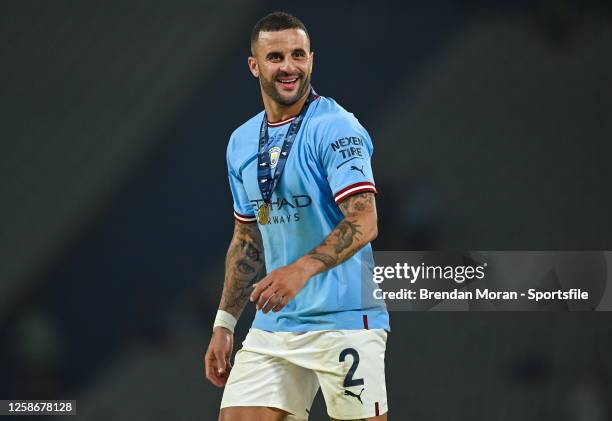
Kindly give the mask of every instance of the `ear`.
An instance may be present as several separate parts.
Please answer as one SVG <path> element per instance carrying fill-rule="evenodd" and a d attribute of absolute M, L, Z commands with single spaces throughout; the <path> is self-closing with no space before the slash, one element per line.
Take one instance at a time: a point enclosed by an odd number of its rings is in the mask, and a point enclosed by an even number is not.
<path fill-rule="evenodd" d="M 248 66 L 250 71 L 255 78 L 258 78 L 259 76 L 259 71 L 256 59 L 254 57 L 250 56 L 248 58 Z"/>

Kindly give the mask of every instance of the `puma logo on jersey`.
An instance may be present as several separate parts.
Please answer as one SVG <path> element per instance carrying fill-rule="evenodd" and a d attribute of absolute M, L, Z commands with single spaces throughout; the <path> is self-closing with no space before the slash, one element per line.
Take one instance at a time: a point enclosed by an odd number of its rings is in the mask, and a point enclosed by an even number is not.
<path fill-rule="evenodd" d="M 359 401 L 363 406 L 363 402 L 361 398 L 361 395 L 364 390 L 364 388 L 363 387 L 358 395 L 348 390 L 345 390 L 344 393 L 345 396 L 350 396 L 354 397 L 359 400 Z"/>
<path fill-rule="evenodd" d="M 355 166 L 351 166 L 351 168 L 349 169 L 361 172 L 363 176 L 364 175 L 365 176 L 364 172 L 363 171 L 363 166 L 360 168 L 359 168 Z"/>

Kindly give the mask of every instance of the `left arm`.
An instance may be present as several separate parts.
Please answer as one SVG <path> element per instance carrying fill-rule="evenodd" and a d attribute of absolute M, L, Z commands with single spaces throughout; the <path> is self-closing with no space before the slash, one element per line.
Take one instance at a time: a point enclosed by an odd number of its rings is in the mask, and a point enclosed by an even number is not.
<path fill-rule="evenodd" d="M 377 217 L 374 193 L 364 192 L 347 198 L 338 204 L 344 217 L 321 244 L 292 264 L 274 270 L 258 283 L 251 295 L 250 300 L 256 303 L 257 309 L 261 309 L 265 313 L 271 310 L 276 312 L 282 309 L 291 299 L 295 297 L 311 277 L 328 270 L 346 261 L 364 246 L 375 239 L 377 235 Z"/>

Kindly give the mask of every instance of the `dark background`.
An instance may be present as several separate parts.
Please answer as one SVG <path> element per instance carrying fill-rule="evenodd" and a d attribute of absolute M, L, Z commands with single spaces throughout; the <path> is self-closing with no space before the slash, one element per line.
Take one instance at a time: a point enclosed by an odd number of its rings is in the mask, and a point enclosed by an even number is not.
<path fill-rule="evenodd" d="M 313 86 L 354 113 L 371 134 L 375 148 L 373 164 L 379 193 L 380 234 L 373 247 L 379 250 L 612 250 L 610 142 L 612 138 L 612 6 L 604 1 L 307 1 L 109 1 L 4 2 L 0 7 L 0 316 L 0 399 L 78 399 L 78 420 L 215 420 L 221 393 L 202 377 L 202 361 L 222 287 L 224 254 L 233 228 L 231 199 L 226 181 L 225 148 L 231 131 L 262 108 L 258 87 L 246 67 L 250 30 L 255 21 L 272 10 L 285 10 L 299 16 L 310 30 L 315 58 Z M 612 419 L 612 320 L 607 313 L 397 313 L 391 314 L 393 330 L 388 341 L 387 368 L 390 420 L 543 420 L 596 421 Z M 247 331 L 252 308 L 241 319 L 235 342 L 239 344 Z M 310 419 L 324 420 L 324 405 L 319 396 Z"/>

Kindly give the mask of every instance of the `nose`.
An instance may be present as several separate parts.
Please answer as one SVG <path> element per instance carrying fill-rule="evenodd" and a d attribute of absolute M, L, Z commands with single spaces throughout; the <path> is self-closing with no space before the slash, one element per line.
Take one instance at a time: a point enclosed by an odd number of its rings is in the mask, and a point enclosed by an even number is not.
<path fill-rule="evenodd" d="M 296 73 L 297 69 L 298 69 L 294 62 L 292 57 L 287 55 L 281 64 L 280 70 L 284 72 L 292 74 L 292 73 Z"/>

